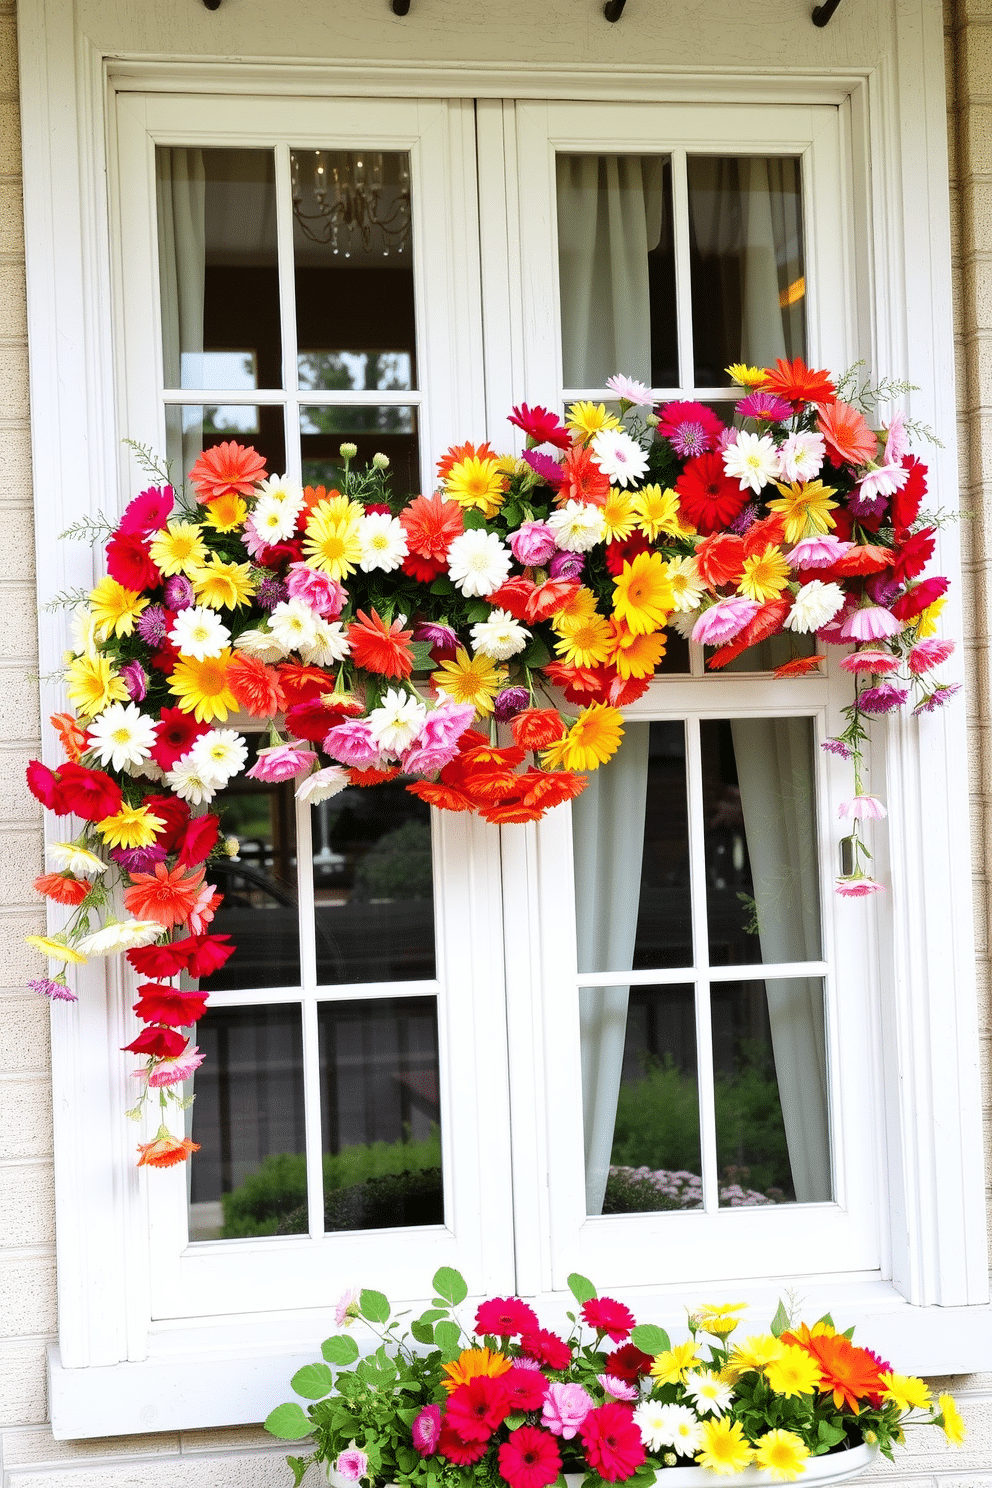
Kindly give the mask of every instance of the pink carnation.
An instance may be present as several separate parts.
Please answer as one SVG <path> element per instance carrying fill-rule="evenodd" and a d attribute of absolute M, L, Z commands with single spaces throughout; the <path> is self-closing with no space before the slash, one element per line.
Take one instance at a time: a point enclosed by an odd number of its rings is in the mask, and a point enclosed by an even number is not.
<path fill-rule="evenodd" d="M 884 674 L 897 669 L 900 665 L 899 658 L 890 652 L 877 649 L 866 648 L 852 653 L 840 660 L 840 667 L 849 673 L 866 672 L 877 674 Z"/>
<path fill-rule="evenodd" d="M 364 769 L 373 764 L 379 757 L 379 746 L 372 740 L 370 724 L 367 719 L 355 719 L 345 721 L 329 730 L 323 742 L 323 749 L 332 758 L 343 764 Z"/>
<path fill-rule="evenodd" d="M 341 613 L 347 598 L 346 590 L 340 583 L 326 574 L 314 569 L 303 563 L 294 563 L 289 566 L 286 578 L 286 587 L 290 597 L 299 599 L 324 618 L 335 618 Z"/>
<path fill-rule="evenodd" d="M 542 1409 L 541 1424 L 555 1436 L 568 1440 L 575 1437 L 589 1413 L 594 1407 L 594 1400 L 581 1384 L 550 1382 Z"/>
<path fill-rule="evenodd" d="M 259 749 L 256 762 L 245 774 L 250 778 L 270 783 L 280 782 L 295 776 L 302 770 L 311 766 L 314 761 L 314 752 L 289 743 L 284 743 Z"/>
<path fill-rule="evenodd" d="M 195 1045 L 188 1046 L 177 1058 L 157 1060 L 148 1076 L 148 1085 L 154 1088 L 170 1086 L 188 1079 L 202 1063 L 205 1057 Z M 136 1078 L 143 1078 L 144 1070 L 135 1071 Z"/>
<path fill-rule="evenodd" d="M 861 794 L 841 803 L 838 807 L 838 816 L 860 820 L 879 820 L 884 818 L 887 814 L 886 808 L 880 799 L 870 794 Z"/>
<path fill-rule="evenodd" d="M 368 1475 L 368 1457 L 364 1452 L 355 1447 L 349 1447 L 339 1454 L 334 1464 L 334 1468 L 339 1476 L 350 1482 L 357 1482 Z"/>
<path fill-rule="evenodd" d="M 789 555 L 790 564 L 795 570 L 814 569 L 831 567 L 855 545 L 837 538 L 831 535 L 819 535 L 801 539 L 791 551 Z"/>
<path fill-rule="evenodd" d="M 597 1376 L 597 1381 L 606 1394 L 613 1399 L 627 1402 L 639 1400 L 639 1391 L 637 1386 L 609 1374 L 601 1374 Z"/>
<path fill-rule="evenodd" d="M 739 634 L 755 615 L 759 607 L 755 601 L 741 597 L 733 597 L 718 602 L 703 612 L 692 628 L 691 637 L 694 642 L 713 646 L 722 644 Z"/>
<path fill-rule="evenodd" d="M 247 519 L 241 536 L 241 540 L 249 554 L 253 558 L 258 559 L 269 545 L 267 539 L 257 532 L 254 522 L 254 517 L 250 515 Z"/>
<path fill-rule="evenodd" d="M 948 640 L 934 638 L 921 641 L 910 650 L 908 657 L 909 671 L 915 675 L 921 675 L 947 660 L 955 650 L 955 642 Z"/>
<path fill-rule="evenodd" d="M 508 541 L 512 552 L 517 561 L 527 567 L 546 564 L 554 554 L 557 546 L 554 532 L 546 523 L 531 521 L 524 523 L 508 537 Z"/>
<path fill-rule="evenodd" d="M 441 1407 L 437 1404 L 430 1404 L 423 1409 L 415 1419 L 411 1427 L 413 1445 L 422 1458 L 430 1456 L 436 1452 L 441 1430 Z"/>
<path fill-rule="evenodd" d="M 838 878 L 835 884 L 835 890 L 839 896 L 857 898 L 866 897 L 883 889 L 884 885 L 866 876 Z"/>
<path fill-rule="evenodd" d="M 840 627 L 840 634 L 846 639 L 861 641 L 883 638 L 897 634 L 902 630 L 903 626 L 888 609 L 875 605 L 870 605 L 854 610 Z"/>
<path fill-rule="evenodd" d="M 425 775 L 439 771 L 458 754 L 458 741 L 476 716 L 472 705 L 448 702 L 441 704 L 429 713 L 411 746 L 402 757 L 402 767 L 405 773 Z"/>

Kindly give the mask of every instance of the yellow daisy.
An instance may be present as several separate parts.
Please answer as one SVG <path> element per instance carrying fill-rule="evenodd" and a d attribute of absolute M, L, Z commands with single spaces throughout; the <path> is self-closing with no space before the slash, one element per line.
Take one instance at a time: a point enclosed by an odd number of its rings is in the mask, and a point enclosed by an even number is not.
<path fill-rule="evenodd" d="M 790 1398 L 795 1396 L 813 1394 L 820 1386 L 822 1377 L 821 1372 L 812 1356 L 803 1349 L 794 1345 L 782 1346 L 779 1356 L 770 1361 L 765 1372 L 770 1386 L 778 1394 Z"/>
<path fill-rule="evenodd" d="M 727 1476 L 741 1471 L 751 1463 L 754 1455 L 753 1450 L 745 1438 L 741 1423 L 723 1418 L 701 1421 L 701 1447 L 695 1459 L 697 1464 L 718 1474 Z"/>
<path fill-rule="evenodd" d="M 89 718 L 101 712 L 112 702 L 126 702 L 129 696 L 125 683 L 113 669 L 108 658 L 104 654 L 94 653 L 78 657 L 69 666 L 67 674 L 67 696 L 82 717 Z"/>
<path fill-rule="evenodd" d="M 699 575 L 695 558 L 689 557 L 682 559 L 670 559 L 664 565 L 667 577 L 672 589 L 673 599 L 673 609 L 678 612 L 686 612 L 697 609 L 705 592 L 705 586 Z"/>
<path fill-rule="evenodd" d="M 150 556 L 165 578 L 182 573 L 188 577 L 206 561 L 208 550 L 202 538 L 201 526 L 185 521 L 168 522 L 167 528 L 157 532 L 150 545 Z"/>
<path fill-rule="evenodd" d="M 919 639 L 929 638 L 935 635 L 937 630 L 937 621 L 947 601 L 948 596 L 944 595 L 935 600 L 932 604 L 922 611 L 919 617 L 917 633 Z"/>
<path fill-rule="evenodd" d="M 929 1389 L 922 1379 L 887 1372 L 880 1375 L 884 1388 L 883 1394 L 885 1399 L 894 1402 L 901 1412 L 917 1409 L 924 1410 L 931 1407 L 932 1401 Z"/>
<path fill-rule="evenodd" d="M 663 631 L 645 635 L 635 634 L 619 621 L 614 620 L 611 624 L 611 642 L 606 661 L 616 668 L 617 674 L 623 679 L 651 677 L 657 669 L 666 652 L 666 639 Z"/>
<path fill-rule="evenodd" d="M 608 412 L 604 403 L 597 404 L 587 401 L 578 401 L 568 408 L 566 418 L 566 426 L 574 435 L 578 435 L 584 443 L 601 431 L 621 428 L 621 421 L 614 415 Z"/>
<path fill-rule="evenodd" d="M 637 524 L 634 494 L 612 487 L 602 507 L 604 522 L 604 537 L 606 542 L 623 541 L 632 535 Z"/>
<path fill-rule="evenodd" d="M 513 1361 L 502 1354 L 484 1347 L 463 1350 L 457 1359 L 442 1366 L 442 1374 L 448 1377 L 440 1381 L 443 1388 L 449 1392 L 477 1377 L 484 1376 L 495 1378 L 510 1371 Z"/>
<path fill-rule="evenodd" d="M 67 963 L 78 964 L 86 964 L 86 957 L 71 948 L 63 941 L 57 937 L 33 935 L 24 936 L 24 943 L 39 951 L 44 956 Z"/>
<path fill-rule="evenodd" d="M 445 494 L 465 509 L 478 509 L 489 519 L 499 510 L 504 498 L 505 480 L 498 459 L 473 456 L 462 460 L 453 465 L 445 480 Z"/>
<path fill-rule="evenodd" d="M 118 812 L 101 820 L 96 824 L 97 830 L 108 847 L 137 848 L 149 846 L 154 841 L 156 834 L 166 826 L 163 819 L 154 815 L 144 806 L 134 808 L 124 805 Z"/>
<path fill-rule="evenodd" d="M 207 562 L 190 575 L 197 601 L 214 609 L 234 609 L 248 604 L 255 592 L 257 586 L 251 575 L 251 563 L 226 562 L 216 553 L 211 553 Z"/>
<path fill-rule="evenodd" d="M 839 504 L 828 499 L 836 494 L 836 489 L 825 486 L 819 479 L 805 484 L 795 482 L 788 484 L 774 482 L 782 494 L 782 498 L 768 502 L 769 510 L 781 514 L 785 519 L 784 533 L 786 541 L 791 544 L 800 541 L 803 537 L 826 533 L 837 524 L 830 514 Z"/>
<path fill-rule="evenodd" d="M 96 631 L 105 639 L 112 633 L 120 637 L 132 634 L 136 620 L 149 603 L 148 597 L 126 588 L 113 578 L 106 577 L 98 583 L 89 596 L 89 602 Z"/>
<path fill-rule="evenodd" d="M 365 509 L 344 497 L 338 496 L 320 501 L 312 510 L 304 539 L 304 554 L 308 563 L 339 581 L 345 579 L 354 571 L 362 556 L 360 525 Z"/>
<path fill-rule="evenodd" d="M 217 657 L 200 660 L 186 656 L 176 664 L 169 679 L 169 688 L 179 700 L 179 707 L 184 712 L 193 713 L 197 722 L 224 721 L 230 712 L 236 712 L 239 705 L 228 684 L 228 665 L 234 653 L 228 647 Z"/>
<path fill-rule="evenodd" d="M 677 1345 L 655 1356 L 650 1367 L 650 1374 L 660 1384 L 684 1383 L 686 1376 L 700 1360 L 701 1356 L 695 1343 L 691 1340 Z"/>
<path fill-rule="evenodd" d="M 563 738 L 542 752 L 541 759 L 547 768 L 563 768 L 576 771 L 592 771 L 612 757 L 620 745 L 623 735 L 623 716 L 620 710 L 596 702 L 584 710 Z"/>
<path fill-rule="evenodd" d="M 766 370 L 750 366 L 744 363 L 733 363 L 725 369 L 726 374 L 739 385 L 750 389 L 762 386 L 766 379 Z"/>
<path fill-rule="evenodd" d="M 732 1372 L 736 1380 L 741 1374 L 751 1371 L 761 1372 L 782 1355 L 786 1346 L 770 1334 L 751 1336 L 735 1347 L 726 1369 Z"/>
<path fill-rule="evenodd" d="M 569 665 L 584 667 L 595 667 L 604 663 L 609 655 L 613 636 L 609 622 L 597 614 L 588 617 L 575 619 L 569 618 L 556 628 L 559 637 L 555 643 L 556 653 Z"/>
<path fill-rule="evenodd" d="M 439 669 L 432 677 L 435 688 L 445 692 L 458 703 L 471 704 L 480 715 L 492 713 L 495 695 L 505 683 L 507 676 L 506 668 L 496 665 L 493 660 L 480 652 L 471 657 L 464 648 L 459 648 L 454 658 L 442 661 Z"/>
<path fill-rule="evenodd" d="M 561 632 L 571 624 L 585 621 L 595 617 L 598 613 L 595 595 L 586 586 L 581 586 L 551 618 L 552 629 Z"/>
<path fill-rule="evenodd" d="M 770 1480 L 774 1482 L 793 1482 L 805 1472 L 805 1464 L 810 1455 L 810 1450 L 798 1435 L 785 1429 L 773 1429 L 759 1438 L 755 1445 L 754 1465 L 768 1473 Z"/>
<path fill-rule="evenodd" d="M 625 562 L 622 573 L 614 579 L 614 615 L 625 622 L 629 629 L 638 634 L 645 634 L 657 630 L 666 622 L 674 604 L 674 598 L 663 560 L 658 552 L 637 554 L 631 563 Z"/>
<path fill-rule="evenodd" d="M 744 560 L 742 573 L 737 592 L 761 604 L 766 603 L 776 598 L 787 585 L 790 571 L 789 563 L 776 545 L 768 544 L 761 553 L 751 555 Z"/>
<path fill-rule="evenodd" d="M 951 1394 L 941 1394 L 938 1398 L 938 1405 L 940 1413 L 939 1422 L 948 1440 L 953 1445 L 960 1446 L 966 1434 L 966 1429 L 964 1421 Z"/>
<path fill-rule="evenodd" d="M 716 1337 L 723 1339 L 733 1332 L 740 1323 L 739 1315 L 747 1306 L 746 1302 L 737 1304 L 723 1304 L 705 1305 L 697 1309 L 690 1320 L 696 1329 Z"/>
<path fill-rule="evenodd" d="M 674 489 L 668 488 L 664 491 L 656 484 L 645 486 L 633 495 L 633 506 L 639 530 L 651 541 L 655 541 L 662 532 L 672 536 L 685 535 L 695 530 L 692 526 L 684 527 L 680 521 L 678 496 Z"/>
<path fill-rule="evenodd" d="M 204 523 L 221 533 L 234 531 L 243 525 L 248 515 L 247 505 L 242 497 L 233 492 L 229 492 L 210 503 L 205 510 Z"/>

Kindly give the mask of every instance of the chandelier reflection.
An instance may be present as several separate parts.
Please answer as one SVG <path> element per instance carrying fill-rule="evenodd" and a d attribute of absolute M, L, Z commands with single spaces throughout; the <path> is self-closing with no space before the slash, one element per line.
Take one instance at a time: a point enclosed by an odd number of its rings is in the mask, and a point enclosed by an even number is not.
<path fill-rule="evenodd" d="M 331 247 L 332 253 L 348 260 L 352 255 L 389 257 L 391 253 L 408 254 L 411 229 L 411 208 L 409 159 L 405 153 L 322 151 L 292 153 L 292 189 L 294 218 L 304 236 L 311 242 Z"/>

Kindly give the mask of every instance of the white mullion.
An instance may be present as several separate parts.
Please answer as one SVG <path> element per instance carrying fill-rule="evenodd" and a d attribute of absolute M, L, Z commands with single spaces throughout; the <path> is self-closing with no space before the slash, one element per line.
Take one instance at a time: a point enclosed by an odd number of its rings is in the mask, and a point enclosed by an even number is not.
<path fill-rule="evenodd" d="M 690 267 L 690 240 L 686 152 L 684 148 L 674 148 L 671 152 L 676 300 L 677 335 L 680 382 L 682 389 L 691 389 L 694 384 L 695 371 L 694 366 Z"/>
<path fill-rule="evenodd" d="M 315 994 L 316 972 L 315 900 L 314 896 L 311 809 L 309 804 L 296 801 L 297 885 L 302 996 L 304 1098 L 309 1229 L 312 1238 L 320 1238 L 324 1232 L 324 1211 L 317 1000 Z"/>
<path fill-rule="evenodd" d="M 343 389 L 331 390 L 301 389 L 298 395 L 298 402 L 303 405 L 326 406 L 354 406 L 365 407 L 370 405 L 393 406 L 411 406 L 420 407 L 423 401 L 423 392 L 415 389 L 386 390 L 376 389 Z"/>
<path fill-rule="evenodd" d="M 302 482 L 302 466 L 299 411 L 297 393 L 298 381 L 294 243 L 292 201 L 291 152 L 288 143 L 278 143 L 275 148 L 277 251 L 283 378 L 283 386 L 285 390 L 285 439 L 287 474 L 292 481 Z"/>
<path fill-rule="evenodd" d="M 765 963 L 713 967 L 708 970 L 710 982 L 750 981 L 771 978 L 814 977 L 826 975 L 830 969 L 827 961 L 811 962 Z M 696 969 L 692 967 L 649 970 L 633 970 L 623 974 L 632 986 L 675 985 L 691 982 L 696 978 Z M 577 981 L 579 986 L 612 986 L 616 984 L 616 972 L 579 974 Z"/>
<path fill-rule="evenodd" d="M 699 1130 L 704 1211 L 710 1214 L 718 1210 L 718 1181 L 707 910 L 702 764 L 699 719 L 686 719 L 686 749 L 691 899 L 695 972 L 695 1002 Z"/>
<path fill-rule="evenodd" d="M 185 388 L 179 389 L 172 388 L 163 390 L 162 397 L 165 403 L 216 406 L 271 406 L 280 405 L 285 401 L 286 393 L 281 389 L 225 389 L 221 388 L 203 389 Z"/>

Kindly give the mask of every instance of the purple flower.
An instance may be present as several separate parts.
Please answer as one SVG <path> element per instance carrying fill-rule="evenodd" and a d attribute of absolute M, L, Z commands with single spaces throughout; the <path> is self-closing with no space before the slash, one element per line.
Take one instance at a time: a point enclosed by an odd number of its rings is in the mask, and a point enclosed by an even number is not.
<path fill-rule="evenodd" d="M 543 481 L 557 490 L 564 484 L 564 474 L 560 465 L 552 458 L 536 450 L 528 449 L 523 452 L 523 459 Z"/>
<path fill-rule="evenodd" d="M 756 503 L 752 502 L 746 505 L 730 525 L 730 530 L 741 537 L 745 534 L 758 518 L 758 507 Z"/>
<path fill-rule="evenodd" d="M 424 775 L 435 773 L 451 761 L 458 752 L 458 741 L 476 716 L 473 705 L 448 702 L 441 704 L 428 714 L 410 749 L 402 757 L 402 767 L 405 773 Z"/>
<path fill-rule="evenodd" d="M 437 1404 L 430 1404 L 423 1409 L 413 1422 L 411 1429 L 413 1444 L 419 1454 L 424 1458 L 433 1455 L 437 1448 L 441 1430 L 441 1407 Z"/>
<path fill-rule="evenodd" d="M 278 604 L 285 602 L 288 598 L 288 590 L 283 581 L 270 577 L 262 580 L 255 595 L 256 602 L 261 608 L 272 611 Z"/>
<path fill-rule="evenodd" d="M 848 509 L 855 518 L 859 520 L 881 516 L 885 509 L 887 502 L 887 496 L 873 493 L 870 488 L 859 486 L 856 490 L 848 495 L 847 500 Z"/>
<path fill-rule="evenodd" d="M 919 702 L 913 709 L 913 715 L 918 716 L 925 712 L 932 712 L 949 702 L 961 689 L 961 684 L 941 685 Z"/>
<path fill-rule="evenodd" d="M 28 981 L 28 986 L 37 993 L 54 1000 L 78 1001 L 77 997 L 67 986 L 63 981 L 47 978 L 37 978 Z"/>
<path fill-rule="evenodd" d="M 872 715 L 887 713 L 903 705 L 906 701 L 908 694 L 906 689 L 900 688 L 891 683 L 883 682 L 875 686 L 864 689 L 858 696 L 858 706 L 861 712 Z"/>
<path fill-rule="evenodd" d="M 520 686 L 510 686 L 501 690 L 494 699 L 494 713 L 498 722 L 504 723 L 528 706 L 530 699 L 530 694 L 527 688 Z"/>
<path fill-rule="evenodd" d="M 443 623 L 431 622 L 422 622 L 414 626 L 413 635 L 414 642 L 425 642 L 438 651 L 457 651 L 459 643 L 457 633 L 453 628 Z"/>
<path fill-rule="evenodd" d="M 379 746 L 372 740 L 370 724 L 367 719 L 355 719 L 345 721 L 329 730 L 323 742 L 323 749 L 331 758 L 342 764 L 365 769 L 379 758 Z"/>
<path fill-rule="evenodd" d="M 175 575 L 167 580 L 164 590 L 165 601 L 169 608 L 177 611 L 192 605 L 195 597 L 192 583 L 183 575 Z"/>
<path fill-rule="evenodd" d="M 349 1447 L 340 1453 L 334 1464 L 335 1471 L 343 1478 L 351 1482 L 357 1482 L 368 1475 L 368 1459 L 366 1454 L 356 1447 Z"/>
<path fill-rule="evenodd" d="M 682 458 L 691 458 L 707 452 L 710 448 L 711 440 L 702 424 L 694 421 L 689 421 L 679 425 L 667 436 L 674 451 Z"/>
<path fill-rule="evenodd" d="M 589 1413 L 594 1407 L 594 1401 L 581 1384 L 550 1382 L 543 1405 L 541 1422 L 553 1435 L 568 1440 L 574 1438 Z"/>
<path fill-rule="evenodd" d="M 741 416 L 768 422 L 784 422 L 791 417 L 792 409 L 789 403 L 773 394 L 756 390 L 741 398 L 736 405 L 736 410 Z"/>
<path fill-rule="evenodd" d="M 585 564 L 585 554 L 568 552 L 557 552 L 551 559 L 549 566 L 549 576 L 553 579 L 577 579 L 582 576 Z"/>
<path fill-rule="evenodd" d="M 134 660 L 121 667 L 120 675 L 133 702 L 141 702 L 147 694 L 148 675 L 139 661 Z"/>
<path fill-rule="evenodd" d="M 137 631 L 143 641 L 150 646 L 158 648 L 165 639 L 168 628 L 168 620 L 164 608 L 159 605 L 152 605 L 145 609 L 137 621 Z"/>
<path fill-rule="evenodd" d="M 291 743 L 282 743 L 259 750 L 255 764 L 245 772 L 248 777 L 270 783 L 279 782 L 295 776 L 314 762 L 314 752 Z"/>
<path fill-rule="evenodd" d="M 109 857 L 129 873 L 150 871 L 157 862 L 165 861 L 167 854 L 165 848 L 156 843 L 146 847 L 129 849 L 117 848 L 109 850 Z"/>
<path fill-rule="evenodd" d="M 883 574 L 870 577 L 866 584 L 866 591 L 875 604 L 887 609 L 902 591 L 902 586 Z"/>
<path fill-rule="evenodd" d="M 508 539 L 510 548 L 517 561 L 526 567 L 546 564 L 556 551 L 557 545 L 553 529 L 543 522 L 529 521 L 522 524 Z"/>
<path fill-rule="evenodd" d="M 838 738 L 829 738 L 821 742 L 821 747 L 824 751 L 838 756 L 845 761 L 850 761 L 853 757 L 853 753 L 849 746 L 842 740 Z"/>

